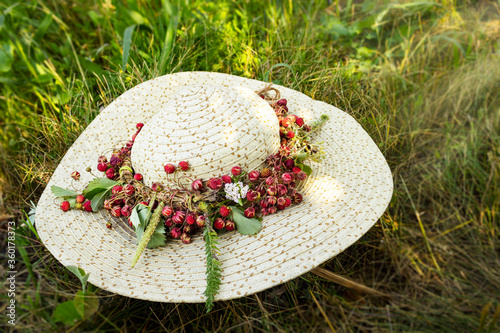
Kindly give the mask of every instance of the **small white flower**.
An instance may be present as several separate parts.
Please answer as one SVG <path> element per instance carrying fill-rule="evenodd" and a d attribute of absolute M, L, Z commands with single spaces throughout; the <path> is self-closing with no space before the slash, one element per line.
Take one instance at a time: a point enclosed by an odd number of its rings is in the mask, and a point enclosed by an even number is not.
<path fill-rule="evenodd" d="M 227 183 L 225 184 L 225 188 L 226 198 L 229 199 L 233 200 L 235 203 L 239 203 L 239 199 L 246 198 L 246 195 L 249 189 L 249 185 L 243 186 L 245 185 L 241 182 L 236 182 L 238 183 Z"/>

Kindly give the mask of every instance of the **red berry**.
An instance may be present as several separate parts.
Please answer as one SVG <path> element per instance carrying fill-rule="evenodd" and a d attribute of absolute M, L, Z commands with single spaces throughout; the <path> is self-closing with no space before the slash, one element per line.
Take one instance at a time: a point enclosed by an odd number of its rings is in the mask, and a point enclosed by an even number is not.
<path fill-rule="evenodd" d="M 281 99 L 277 101 L 276 104 L 280 106 L 286 106 L 287 104 L 287 100 L 285 99 Z"/>
<path fill-rule="evenodd" d="M 80 178 L 80 173 L 78 171 L 74 171 L 71 175 L 71 177 L 75 180 L 79 180 Z"/>
<path fill-rule="evenodd" d="M 192 214 L 188 214 L 186 218 L 186 223 L 189 225 L 193 225 L 196 221 L 196 216 Z"/>
<path fill-rule="evenodd" d="M 133 185 L 127 184 L 129 185 L 126 185 L 123 191 L 126 195 L 130 196 L 134 194 L 135 193 L 135 189 Z"/>
<path fill-rule="evenodd" d="M 131 220 L 130 219 L 129 217 L 128 222 L 130 227 L 133 227 L 133 224 Z"/>
<path fill-rule="evenodd" d="M 189 166 L 188 162 L 186 161 L 183 161 L 179 162 L 179 167 L 184 171 L 188 170 Z"/>
<path fill-rule="evenodd" d="M 67 201 L 63 201 L 60 206 L 63 211 L 68 211 L 70 208 L 70 203 Z"/>
<path fill-rule="evenodd" d="M 112 190 L 112 194 L 116 195 L 116 194 L 120 193 L 123 189 L 124 188 L 120 185 L 117 185 L 113 186 Z"/>
<path fill-rule="evenodd" d="M 277 190 L 276 186 L 271 186 L 267 189 L 267 193 L 271 196 L 272 196 L 276 195 L 277 191 Z"/>
<path fill-rule="evenodd" d="M 294 138 L 295 135 L 293 131 L 288 131 L 287 133 L 287 137 L 290 139 Z"/>
<path fill-rule="evenodd" d="M 269 215 L 269 213 L 267 209 L 268 208 L 262 208 L 261 212 L 263 216 L 265 216 Z"/>
<path fill-rule="evenodd" d="M 168 227 L 172 227 L 173 223 L 172 217 L 171 219 L 170 217 L 165 220 L 165 225 Z"/>
<path fill-rule="evenodd" d="M 201 228 L 205 226 L 206 216 L 202 215 L 199 215 L 196 220 L 196 224 Z"/>
<path fill-rule="evenodd" d="M 287 188 L 286 186 L 282 184 L 278 184 L 277 187 L 277 194 L 280 196 L 284 196 L 287 192 Z"/>
<path fill-rule="evenodd" d="M 119 206 L 116 206 L 112 207 L 111 211 L 111 215 L 113 215 L 115 217 L 120 217 L 121 215 L 121 207 Z"/>
<path fill-rule="evenodd" d="M 162 215 L 166 217 L 168 217 L 172 215 L 173 214 L 173 210 L 171 206 L 165 206 L 162 210 Z"/>
<path fill-rule="evenodd" d="M 300 167 L 295 166 L 294 168 L 293 166 L 292 172 L 296 174 L 300 173 L 302 170 L 301 171 Z"/>
<path fill-rule="evenodd" d="M 140 174 L 138 173 L 134 175 L 134 179 L 138 181 L 141 181 L 143 178 L 144 177 Z"/>
<path fill-rule="evenodd" d="M 220 214 L 222 217 L 226 217 L 230 214 L 231 210 L 231 209 L 226 206 L 221 206 L 219 210 Z"/>
<path fill-rule="evenodd" d="M 255 171 L 251 171 L 248 175 L 250 181 L 257 181 L 260 176 L 260 172 L 257 170 L 253 170 Z"/>
<path fill-rule="evenodd" d="M 291 205 L 291 199 L 290 198 L 286 198 L 285 201 L 285 205 L 283 206 L 288 207 Z"/>
<path fill-rule="evenodd" d="M 264 168 L 260 173 L 260 177 L 262 178 L 266 178 L 270 176 L 271 176 L 272 173 L 270 169 L 266 168 Z"/>
<path fill-rule="evenodd" d="M 106 177 L 109 179 L 114 179 L 115 177 L 115 170 L 112 168 L 108 168 L 110 169 L 107 169 L 106 173 Z"/>
<path fill-rule="evenodd" d="M 171 236 L 174 238 L 178 238 L 180 237 L 182 232 L 181 232 L 180 228 L 176 227 L 175 227 L 173 228 L 172 228 L 171 232 Z"/>
<path fill-rule="evenodd" d="M 231 169 L 231 173 L 235 176 L 237 176 L 241 174 L 241 167 L 237 166 L 235 166 Z"/>
<path fill-rule="evenodd" d="M 110 159 L 110 162 L 109 162 L 111 166 L 115 167 L 122 164 L 123 160 L 118 156 L 113 155 Z"/>
<path fill-rule="evenodd" d="M 247 192 L 246 199 L 252 202 L 256 200 L 260 197 L 260 193 L 256 191 L 252 190 L 250 190 Z"/>
<path fill-rule="evenodd" d="M 80 194 L 81 195 L 77 195 L 76 198 L 76 202 L 79 203 L 83 203 L 85 201 L 85 197 L 84 196 Z"/>
<path fill-rule="evenodd" d="M 275 183 L 275 177 L 271 176 L 270 176 L 268 177 L 267 177 L 265 181 L 267 185 L 271 186 L 272 185 Z"/>
<path fill-rule="evenodd" d="M 297 204 L 301 203 L 303 199 L 302 195 L 299 193 L 295 193 L 294 196 L 293 201 Z"/>
<path fill-rule="evenodd" d="M 281 123 L 284 128 L 285 126 L 285 128 L 290 126 L 291 125 L 291 121 L 289 117 L 287 117 L 283 119 Z"/>
<path fill-rule="evenodd" d="M 111 201 L 112 200 L 108 199 L 104 201 L 103 207 L 108 210 L 111 210 L 112 206 L 111 205 Z"/>
<path fill-rule="evenodd" d="M 160 192 L 163 188 L 163 186 L 162 185 L 157 183 L 153 183 L 151 187 L 152 191 L 156 192 Z"/>
<path fill-rule="evenodd" d="M 296 124 L 300 127 L 302 127 L 304 125 L 304 121 L 303 118 L 299 117 L 297 117 L 296 120 Z"/>
<path fill-rule="evenodd" d="M 144 125 L 143 123 L 137 123 L 136 126 L 137 129 L 140 130 L 141 130 Z"/>
<path fill-rule="evenodd" d="M 121 208 L 121 215 L 125 217 L 129 217 L 130 216 L 132 211 L 132 207 L 128 205 L 126 205 Z"/>
<path fill-rule="evenodd" d="M 271 207 L 267 208 L 269 214 L 273 214 L 276 213 L 277 209 L 277 207 L 275 206 L 269 206 Z"/>
<path fill-rule="evenodd" d="M 224 228 L 225 226 L 225 221 L 221 218 L 217 218 L 214 222 L 214 228 L 220 230 Z"/>
<path fill-rule="evenodd" d="M 98 163 L 107 163 L 108 161 L 106 157 L 107 156 L 100 156 L 98 159 Z"/>
<path fill-rule="evenodd" d="M 210 178 L 207 183 L 207 187 L 208 187 L 213 190 L 217 190 L 221 188 L 223 182 L 221 178 L 217 178 L 213 177 L 215 178 Z"/>
<path fill-rule="evenodd" d="M 267 201 L 269 206 L 272 206 L 276 204 L 277 202 L 277 200 L 275 196 L 269 196 L 268 198 L 267 196 Z"/>
<path fill-rule="evenodd" d="M 253 207 L 249 207 L 244 211 L 244 215 L 248 218 L 252 218 L 255 217 L 255 209 Z"/>
<path fill-rule="evenodd" d="M 293 159 L 287 159 L 284 164 L 285 164 L 286 168 L 288 168 L 290 170 L 294 168 L 295 167 L 295 163 Z"/>
<path fill-rule="evenodd" d="M 182 224 L 184 222 L 186 214 L 184 211 L 177 211 L 172 218 L 173 222 L 177 224 Z"/>
<path fill-rule="evenodd" d="M 191 186 L 193 190 L 198 191 L 202 189 L 203 187 L 203 183 L 201 179 L 197 179 L 192 182 Z"/>
<path fill-rule="evenodd" d="M 224 183 L 232 183 L 232 180 L 230 176 L 228 175 L 223 175 L 221 178 Z"/>
<path fill-rule="evenodd" d="M 267 198 L 265 198 L 259 202 L 259 204 L 262 208 L 266 208 L 268 207 L 268 203 Z"/>
<path fill-rule="evenodd" d="M 188 234 L 184 233 L 182 233 L 180 237 L 183 243 L 185 244 L 189 244 L 191 242 L 191 238 Z"/>
<path fill-rule="evenodd" d="M 297 179 L 300 180 L 305 180 L 307 178 L 307 174 L 303 171 L 299 172 L 297 175 Z"/>
<path fill-rule="evenodd" d="M 101 163 L 103 162 L 99 163 L 97 166 L 97 169 L 102 172 L 105 172 L 106 171 L 108 167 L 106 163 Z"/>
<path fill-rule="evenodd" d="M 86 210 L 84 211 L 91 212 L 92 212 L 91 202 L 92 201 L 88 200 L 83 203 L 83 208 Z"/>
<path fill-rule="evenodd" d="M 286 202 L 285 198 L 281 197 L 280 196 L 277 200 L 277 205 L 280 206 L 284 206 Z"/>
<path fill-rule="evenodd" d="M 235 228 L 235 223 L 232 221 L 228 221 L 230 220 L 226 221 L 226 223 L 225 227 L 226 231 L 233 231 Z"/>
<path fill-rule="evenodd" d="M 112 224 L 109 222 L 107 222 L 106 225 L 107 228 L 110 229 L 112 228 Z"/>
<path fill-rule="evenodd" d="M 164 169 L 167 174 L 171 174 L 175 172 L 175 168 L 176 169 L 174 165 L 169 163 L 164 166 Z"/>
<path fill-rule="evenodd" d="M 293 174 L 291 173 L 284 173 L 282 176 L 282 177 L 284 184 L 288 184 L 292 182 L 293 180 Z"/>

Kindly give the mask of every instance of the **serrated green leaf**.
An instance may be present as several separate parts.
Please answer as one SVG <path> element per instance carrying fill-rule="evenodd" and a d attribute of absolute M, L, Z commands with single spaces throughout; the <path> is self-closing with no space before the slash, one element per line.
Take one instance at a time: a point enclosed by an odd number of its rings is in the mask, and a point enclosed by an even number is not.
<path fill-rule="evenodd" d="M 88 292 L 78 291 L 74 299 L 74 306 L 79 315 L 84 319 L 87 318 L 93 314 L 98 310 L 99 304 L 98 299 L 94 293 Z"/>
<path fill-rule="evenodd" d="M 65 198 L 70 197 L 75 197 L 79 194 L 75 191 L 71 190 L 69 190 L 53 185 L 51 188 L 52 193 L 57 197 Z"/>
<path fill-rule="evenodd" d="M 91 201 L 91 205 L 92 209 L 94 212 L 98 212 L 100 208 L 102 208 L 104 202 L 107 197 L 110 196 L 111 190 L 112 189 L 108 189 L 101 192 L 94 196 Z"/>
<path fill-rule="evenodd" d="M 301 168 L 303 172 L 304 171 L 308 176 L 311 175 L 312 171 L 311 167 L 307 165 L 304 164 L 303 163 Z"/>
<path fill-rule="evenodd" d="M 67 325 L 71 325 L 75 323 L 75 321 L 83 319 L 82 318 L 76 309 L 73 299 L 69 301 L 58 304 L 56 308 L 53 313 L 53 317 L 54 321 L 58 322 L 62 322 Z"/>
<path fill-rule="evenodd" d="M 147 245 L 147 248 L 151 249 L 156 248 L 162 246 L 164 246 L 166 242 L 165 231 L 165 224 L 161 222 L 157 225 L 157 226 L 150 240 Z"/>
<path fill-rule="evenodd" d="M 238 231 L 242 234 L 249 235 L 253 235 L 257 234 L 260 230 L 262 226 L 258 220 L 254 218 L 249 218 L 245 217 L 242 211 L 236 207 L 232 206 L 233 219 L 236 225 Z"/>
<path fill-rule="evenodd" d="M 95 196 L 105 190 L 110 189 L 114 186 L 119 184 L 121 183 L 107 178 L 96 178 L 89 182 L 89 183 L 83 191 L 83 195 L 88 199 L 90 200 Z"/>

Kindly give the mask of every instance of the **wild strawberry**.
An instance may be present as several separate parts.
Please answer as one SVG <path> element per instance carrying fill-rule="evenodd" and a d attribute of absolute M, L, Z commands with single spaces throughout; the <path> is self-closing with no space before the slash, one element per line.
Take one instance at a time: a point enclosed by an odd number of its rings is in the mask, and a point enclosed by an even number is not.
<path fill-rule="evenodd" d="M 269 214 L 273 214 L 276 213 L 277 209 L 277 207 L 275 206 L 271 206 L 267 209 Z"/>
<path fill-rule="evenodd" d="M 188 225 L 193 225 L 196 221 L 196 216 L 192 214 L 188 214 L 185 220 Z"/>
<path fill-rule="evenodd" d="M 130 196 L 134 194 L 135 193 L 135 189 L 133 185 L 128 184 L 124 187 L 123 191 L 126 195 Z"/>
<path fill-rule="evenodd" d="M 260 175 L 260 172 L 258 170 L 255 170 L 251 171 L 248 175 L 250 181 L 257 181 Z"/>
<path fill-rule="evenodd" d="M 266 168 L 265 168 L 261 170 L 260 177 L 262 178 L 266 178 L 270 176 L 271 176 L 272 173 L 270 169 Z"/>
<path fill-rule="evenodd" d="M 221 188 L 223 182 L 221 178 L 213 177 L 214 178 L 210 178 L 207 183 L 207 187 L 213 190 L 217 190 Z"/>
<path fill-rule="evenodd" d="M 291 200 L 290 198 L 286 198 L 285 201 L 284 207 L 285 205 L 285 207 L 289 207 L 291 204 Z"/>
<path fill-rule="evenodd" d="M 235 223 L 232 221 L 228 220 L 227 222 L 226 220 L 226 224 L 225 227 L 226 231 L 233 231 L 235 228 Z"/>
<path fill-rule="evenodd" d="M 221 206 L 219 210 L 219 212 L 222 217 L 226 217 L 230 214 L 231 210 L 231 209 L 226 206 Z"/>
<path fill-rule="evenodd" d="M 169 163 L 164 166 L 164 169 L 167 174 L 171 174 L 174 173 L 176 168 L 174 168 L 176 167 L 172 164 Z"/>
<path fill-rule="evenodd" d="M 122 164 L 123 160 L 119 157 L 117 156 L 113 156 L 110 158 L 110 162 L 109 162 L 111 166 L 115 167 L 121 164 Z"/>
<path fill-rule="evenodd" d="M 249 208 L 245 209 L 244 214 L 247 218 L 251 218 L 255 217 L 255 209 L 252 207 L 247 207 Z"/>
<path fill-rule="evenodd" d="M 283 205 L 276 205 L 277 209 L 280 210 L 284 210 L 286 207 Z"/>
<path fill-rule="evenodd" d="M 275 177 L 271 176 L 269 177 L 267 177 L 265 181 L 267 185 L 271 186 L 272 185 L 275 183 Z"/>
<path fill-rule="evenodd" d="M 191 242 L 191 238 L 188 234 L 184 233 L 182 233 L 180 237 L 182 242 L 185 244 L 189 244 Z"/>
<path fill-rule="evenodd" d="M 128 205 L 126 205 L 121 208 L 121 215 L 125 217 L 129 217 L 130 216 L 132 211 L 132 207 Z"/>
<path fill-rule="evenodd" d="M 188 234 L 193 233 L 191 232 L 195 231 L 195 225 L 187 225 L 182 228 L 182 231 Z"/>
<path fill-rule="evenodd" d="M 223 175 L 221 178 L 224 183 L 232 183 L 232 180 L 230 176 L 228 175 Z"/>
<path fill-rule="evenodd" d="M 106 171 L 108 167 L 106 163 L 100 163 L 97 165 L 97 169 L 102 172 L 105 172 Z"/>
<path fill-rule="evenodd" d="M 277 190 L 276 186 L 271 186 L 269 187 L 268 187 L 267 191 L 268 195 L 272 196 L 276 195 L 277 191 Z"/>
<path fill-rule="evenodd" d="M 269 213 L 267 209 L 268 208 L 262 208 L 261 213 L 264 217 L 265 216 L 269 215 Z"/>
<path fill-rule="evenodd" d="M 289 117 L 287 117 L 283 119 L 282 122 L 282 126 L 286 128 L 287 127 L 289 127 L 292 123 Z"/>
<path fill-rule="evenodd" d="M 111 168 L 110 168 L 106 170 L 106 177 L 109 179 L 114 179 L 116 175 L 115 174 L 115 169 Z"/>
<path fill-rule="evenodd" d="M 271 196 L 267 197 L 267 202 L 269 206 L 272 206 L 276 204 L 277 200 L 275 196 Z"/>
<path fill-rule="evenodd" d="M 155 192 L 159 192 L 162 191 L 163 187 L 161 184 L 157 183 L 152 183 L 151 188 L 151 190 Z"/>
<path fill-rule="evenodd" d="M 220 230 L 224 228 L 225 226 L 225 221 L 221 218 L 217 218 L 214 222 L 213 226 L 215 227 L 213 228 Z"/>
<path fill-rule="evenodd" d="M 303 118 L 299 117 L 297 117 L 296 120 L 296 124 L 300 127 L 302 127 L 304 125 L 304 121 Z"/>
<path fill-rule="evenodd" d="M 249 190 L 246 195 L 246 198 L 247 200 L 252 202 L 259 199 L 260 197 L 260 193 L 256 191 L 253 190 Z"/>
<path fill-rule="evenodd" d="M 279 197 L 277 200 L 277 205 L 280 206 L 284 206 L 286 202 L 285 198 L 283 197 Z"/>
<path fill-rule="evenodd" d="M 172 215 L 173 214 L 173 210 L 172 207 L 167 205 L 168 206 L 164 206 L 164 208 L 162 210 L 162 215 L 166 217 L 168 217 Z"/>
<path fill-rule="evenodd" d="M 173 222 L 177 224 L 182 224 L 184 222 L 186 214 L 184 211 L 177 211 L 172 218 Z"/>
<path fill-rule="evenodd" d="M 310 132 L 312 128 L 310 125 L 304 124 L 302 128 L 305 130 L 303 131 Z"/>
<path fill-rule="evenodd" d="M 263 196 L 267 193 L 265 188 L 263 186 L 259 186 L 256 190 L 260 195 L 260 197 Z"/>
<path fill-rule="evenodd" d="M 129 217 L 128 222 L 129 226 L 132 227 L 133 227 L 133 224 L 130 218 Z"/>
<path fill-rule="evenodd" d="M 79 203 L 83 203 L 85 201 L 85 197 L 82 195 L 80 194 L 76 196 L 76 202 Z"/>
<path fill-rule="evenodd" d="M 174 238 L 179 238 L 181 236 L 181 232 L 182 233 L 180 228 L 176 227 L 175 227 L 173 228 L 172 228 L 171 232 L 171 236 Z"/>
<path fill-rule="evenodd" d="M 259 203 L 259 204 L 262 208 L 266 208 L 268 207 L 268 203 L 267 198 L 262 199 Z"/>
<path fill-rule="evenodd" d="M 193 190 L 198 191 L 202 189 L 203 187 L 203 183 L 201 179 L 197 179 L 192 182 L 191 187 Z"/>
<path fill-rule="evenodd" d="M 112 206 L 111 204 L 111 200 L 109 199 L 108 199 L 104 201 L 103 206 L 105 209 L 110 210 L 111 210 Z"/>
<path fill-rule="evenodd" d="M 293 200 L 296 204 L 298 204 L 302 202 L 303 198 L 301 194 L 297 192 L 298 193 L 295 193 Z"/>
<path fill-rule="evenodd" d="M 138 181 L 141 181 L 143 178 L 144 177 L 140 174 L 138 173 L 134 175 L 134 179 Z"/>
<path fill-rule="evenodd" d="M 277 193 L 279 196 L 283 196 L 287 193 L 287 189 L 285 185 L 281 184 L 278 184 L 277 187 Z"/>
<path fill-rule="evenodd" d="M 107 156 L 100 156 L 98 159 L 98 163 L 107 163 L 108 161 L 106 157 Z"/>
<path fill-rule="evenodd" d="M 126 143 L 126 147 L 129 149 L 131 149 L 133 146 L 134 143 L 135 137 L 134 140 L 131 140 Z"/>
<path fill-rule="evenodd" d="M 286 168 L 290 170 L 294 169 L 295 163 L 293 159 L 287 159 L 284 164 L 285 164 Z"/>
<path fill-rule="evenodd" d="M 167 219 L 166 217 L 165 224 L 167 227 L 172 227 L 173 223 L 173 222 L 172 218 L 168 217 Z"/>
<path fill-rule="evenodd" d="M 199 215 L 196 220 L 196 224 L 201 228 L 205 226 L 206 216 L 204 215 Z"/>
<path fill-rule="evenodd" d="M 92 201 L 88 200 L 83 203 L 83 208 L 86 210 L 84 211 L 91 212 L 92 212 L 91 202 Z"/>
<path fill-rule="evenodd" d="M 75 180 L 79 180 L 80 178 L 80 173 L 78 171 L 74 171 L 73 173 L 72 171 L 71 177 Z"/>
<path fill-rule="evenodd" d="M 294 138 L 295 135 L 293 131 L 288 131 L 286 135 L 288 139 L 290 139 Z"/>
<path fill-rule="evenodd" d="M 140 130 L 143 128 L 144 124 L 142 123 L 137 123 L 136 126 L 137 129 Z"/>
<path fill-rule="evenodd" d="M 287 100 L 285 99 L 281 99 L 277 101 L 276 104 L 280 106 L 286 106 L 287 104 Z"/>
<path fill-rule="evenodd" d="M 231 169 L 231 173 L 235 176 L 236 176 L 240 175 L 242 170 L 241 171 L 241 167 L 237 166 L 235 166 Z"/>
<path fill-rule="evenodd" d="M 115 195 L 119 193 L 123 190 L 123 187 L 120 185 L 117 185 L 113 186 L 111 193 Z"/>
<path fill-rule="evenodd" d="M 107 222 L 106 225 L 107 228 L 110 229 L 112 228 L 112 224 L 109 222 Z"/>
<path fill-rule="evenodd" d="M 79 210 L 83 208 L 83 207 L 82 203 L 80 203 L 76 202 L 74 206 L 75 209 Z"/>
<path fill-rule="evenodd" d="M 292 172 L 296 174 L 300 173 L 302 170 L 301 171 L 300 167 L 295 166 L 294 168 L 293 166 Z"/>
<path fill-rule="evenodd" d="M 110 212 L 112 216 L 113 215 L 115 217 L 120 217 L 121 215 L 121 207 L 119 206 L 116 206 L 112 207 L 112 208 Z"/>
<path fill-rule="evenodd" d="M 179 163 L 179 167 L 183 170 L 181 171 L 185 171 L 188 170 L 189 166 L 189 163 L 186 161 L 182 161 L 180 162 Z"/>
<path fill-rule="evenodd" d="M 289 189 L 293 189 L 296 188 L 296 183 L 294 182 L 290 182 L 288 185 Z"/>
<path fill-rule="evenodd" d="M 307 178 L 307 174 L 303 171 L 299 172 L 297 175 L 297 179 L 300 180 L 305 180 Z"/>
<path fill-rule="evenodd" d="M 282 176 L 283 182 L 286 184 L 288 184 L 293 181 L 293 174 L 291 173 L 284 173 Z"/>

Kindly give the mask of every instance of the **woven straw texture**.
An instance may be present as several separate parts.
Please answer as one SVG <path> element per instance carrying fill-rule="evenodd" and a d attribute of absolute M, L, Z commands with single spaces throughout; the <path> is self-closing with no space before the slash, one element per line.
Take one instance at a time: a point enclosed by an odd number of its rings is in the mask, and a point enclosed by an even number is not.
<path fill-rule="evenodd" d="M 243 103 L 244 107 L 235 106 L 238 117 L 229 119 L 235 122 L 250 110 L 249 122 L 258 115 L 262 117 L 258 130 L 250 133 L 275 131 L 273 124 L 264 124 L 268 116 L 262 103 L 247 93 L 262 89 L 266 83 L 224 74 L 204 72 L 187 72 L 163 76 L 146 82 L 124 93 L 99 114 L 70 148 L 54 173 L 38 204 L 36 220 L 38 232 L 45 245 L 63 265 L 77 265 L 91 275 L 88 281 L 100 288 L 126 296 L 154 301 L 171 302 L 205 302 L 203 294 L 206 286 L 204 243 L 202 237 L 194 237 L 192 243 L 187 245 L 170 238 L 165 247 L 145 251 L 135 267 L 130 269 L 130 263 L 135 251 L 135 235 L 127 223 L 114 221 L 112 230 L 104 225 L 112 219 L 107 211 L 92 213 L 74 210 L 62 212 L 49 188 L 53 185 L 70 188 L 72 183 L 70 175 L 75 169 L 81 173 L 81 179 L 73 185 L 82 189 L 93 177 L 84 170 L 88 165 L 95 169 L 96 159 L 115 144 L 129 139 L 135 131 L 135 123 L 142 122 L 149 125 L 160 120 L 157 132 L 152 127 L 144 132 L 141 145 L 174 133 L 175 141 L 183 130 L 193 133 L 188 139 L 198 136 L 210 147 L 202 149 L 187 145 L 188 136 L 181 137 L 178 146 L 186 142 L 186 149 L 172 150 L 165 145 L 151 156 L 142 156 L 143 165 L 134 159 L 149 150 L 142 148 L 133 153 L 134 168 L 143 168 L 152 178 L 156 171 L 151 169 L 164 164 L 155 160 L 158 156 L 176 153 L 173 163 L 182 157 L 195 162 L 197 178 L 206 177 L 223 168 L 221 174 L 229 172 L 230 167 L 236 164 L 254 166 L 263 161 L 251 161 L 275 150 L 275 143 L 271 135 L 270 140 L 261 142 L 260 151 L 254 156 L 255 149 L 240 145 L 219 146 L 220 156 L 211 162 L 219 163 L 219 159 L 232 157 L 236 160 L 203 168 L 213 157 L 214 148 L 224 140 L 224 130 L 217 131 L 209 125 L 217 126 L 216 120 L 208 121 L 209 114 L 215 115 L 221 110 L 216 101 Z M 223 275 L 218 300 L 238 298 L 272 287 L 306 273 L 344 250 L 367 232 L 384 212 L 391 198 L 393 188 L 391 172 L 382 154 L 369 136 L 355 120 L 346 113 L 328 104 L 314 100 L 299 92 L 280 86 L 275 86 L 288 101 L 289 113 L 303 117 L 306 122 L 316 119 L 322 114 L 328 114 L 331 118 L 317 133 L 315 140 L 324 142 L 325 158 L 321 163 L 310 163 L 314 173 L 302 184 L 303 203 L 264 218 L 262 231 L 254 236 L 246 236 L 233 232 L 221 234 L 220 245 Z M 157 112 L 165 112 L 165 106 L 175 107 L 174 95 L 186 105 L 192 95 L 201 94 L 214 97 L 207 104 L 217 106 L 211 114 L 204 113 L 203 128 L 193 132 L 197 125 L 177 111 L 162 117 Z M 198 112 L 207 107 L 199 107 L 201 101 L 194 98 L 192 112 Z M 236 141 L 253 144 L 242 132 Z M 176 122 L 176 127 L 169 126 L 169 117 Z M 222 111 L 227 116 L 230 108 Z M 157 172 L 159 181 L 164 176 Z"/>

